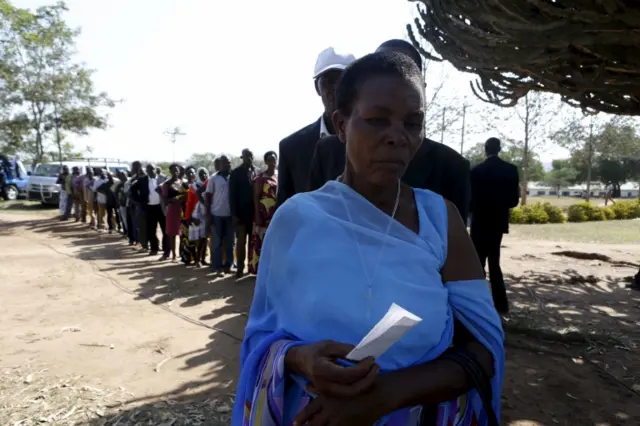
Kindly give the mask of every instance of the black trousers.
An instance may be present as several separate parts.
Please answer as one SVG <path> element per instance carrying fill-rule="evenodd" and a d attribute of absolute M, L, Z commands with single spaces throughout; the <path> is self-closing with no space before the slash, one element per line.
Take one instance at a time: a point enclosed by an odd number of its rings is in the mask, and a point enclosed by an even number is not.
<path fill-rule="evenodd" d="M 635 288 L 640 290 L 640 269 L 639 269 L 637 274 L 635 275 L 634 279 L 634 283 Z"/>
<path fill-rule="evenodd" d="M 471 228 L 471 237 L 484 270 L 488 261 L 489 276 L 494 304 L 498 312 L 503 314 L 508 312 L 509 308 L 508 300 L 503 275 L 500 265 L 500 256 L 503 233 L 499 231 L 485 229 L 481 229 L 481 226 L 476 226 Z"/>
<path fill-rule="evenodd" d="M 170 255 L 170 248 L 165 228 L 166 220 L 161 205 L 147 205 L 146 210 L 147 238 L 149 243 L 151 252 L 155 252 L 159 251 L 159 241 L 157 235 L 157 227 L 160 226 L 162 237 L 162 248 L 165 255 Z"/>
<path fill-rule="evenodd" d="M 134 215 L 133 207 L 130 206 L 126 208 L 126 216 L 127 227 L 126 225 L 128 239 L 131 244 L 135 244 L 137 241 L 137 236 L 135 230 L 134 223 L 134 219 L 133 215 Z"/>
<path fill-rule="evenodd" d="M 108 226 L 109 231 L 113 231 L 116 226 L 120 228 L 120 220 L 117 206 L 111 204 L 107 204 L 106 209 L 106 214 Z"/>

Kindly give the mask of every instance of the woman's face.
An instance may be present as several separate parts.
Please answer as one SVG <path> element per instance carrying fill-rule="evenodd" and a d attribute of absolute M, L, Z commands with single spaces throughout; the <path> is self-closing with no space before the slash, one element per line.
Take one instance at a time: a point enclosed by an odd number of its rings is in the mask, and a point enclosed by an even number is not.
<path fill-rule="evenodd" d="M 200 170 L 199 175 L 199 179 L 203 182 L 208 179 L 208 174 L 206 170 Z"/>
<path fill-rule="evenodd" d="M 274 155 L 270 155 L 266 157 L 265 162 L 266 166 L 270 169 L 272 170 L 273 169 L 276 167 L 277 161 L 276 157 Z"/>
<path fill-rule="evenodd" d="M 424 138 L 424 92 L 417 82 L 409 81 L 397 76 L 374 76 L 361 85 L 350 116 L 345 116 L 339 111 L 335 111 L 333 119 L 338 135 L 342 142 L 347 144 L 347 159 L 356 173 L 374 185 L 386 185 L 402 177 L 409 163 L 419 148 Z"/>
<path fill-rule="evenodd" d="M 172 166 L 170 170 L 171 176 L 174 179 L 176 179 L 180 177 L 180 168 L 176 166 Z"/>
<path fill-rule="evenodd" d="M 195 180 L 195 171 L 193 168 L 189 168 L 188 170 L 187 168 L 186 175 L 188 180 L 191 181 Z"/>

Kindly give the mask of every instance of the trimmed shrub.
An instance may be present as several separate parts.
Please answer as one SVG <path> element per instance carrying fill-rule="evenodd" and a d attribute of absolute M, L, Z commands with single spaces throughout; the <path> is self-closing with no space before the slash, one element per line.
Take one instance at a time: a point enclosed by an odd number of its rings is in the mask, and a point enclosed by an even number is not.
<path fill-rule="evenodd" d="M 609 207 L 611 208 L 615 215 L 615 218 L 620 220 L 625 219 L 634 219 L 640 217 L 640 201 L 636 200 L 631 201 L 619 201 Z"/>
<path fill-rule="evenodd" d="M 511 210 L 510 223 L 517 224 L 536 224 L 553 223 L 576 222 L 598 221 L 628 219 L 640 218 L 640 199 L 628 201 L 619 201 L 607 207 L 598 207 L 586 201 L 582 201 L 568 207 L 566 216 L 561 208 L 555 206 L 549 202 L 520 206 Z"/>
<path fill-rule="evenodd" d="M 549 222 L 549 216 L 541 203 L 535 203 L 537 204 L 521 206 L 522 210 L 525 215 L 525 223 L 530 224 L 544 224 Z"/>
<path fill-rule="evenodd" d="M 549 223 L 563 223 L 567 220 L 561 208 L 553 205 L 548 202 L 546 202 L 541 205 L 547 214 L 549 218 Z"/>
<path fill-rule="evenodd" d="M 568 220 L 571 222 L 598 221 L 608 220 L 603 208 L 595 206 L 588 202 L 584 201 L 571 206 L 570 206 L 568 210 Z"/>
<path fill-rule="evenodd" d="M 527 219 L 525 214 L 522 208 L 518 206 L 510 210 L 510 223 L 517 224 L 525 224 L 527 223 Z"/>
<path fill-rule="evenodd" d="M 614 220 L 616 219 L 616 215 L 614 210 L 610 207 L 605 207 L 601 210 L 603 210 L 606 220 Z"/>
<path fill-rule="evenodd" d="M 589 217 L 584 205 L 589 203 L 580 203 L 569 206 L 567 211 L 568 221 L 571 222 L 585 222 L 589 220 Z"/>

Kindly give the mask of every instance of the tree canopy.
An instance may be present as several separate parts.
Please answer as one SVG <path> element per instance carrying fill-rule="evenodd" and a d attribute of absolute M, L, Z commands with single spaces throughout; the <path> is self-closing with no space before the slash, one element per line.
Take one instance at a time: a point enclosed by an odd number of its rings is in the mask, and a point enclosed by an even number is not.
<path fill-rule="evenodd" d="M 75 62 L 75 42 L 80 30 L 69 27 L 63 18 L 67 8 L 65 3 L 60 1 L 52 5 L 39 7 L 34 11 L 15 7 L 8 0 L 0 0 L 0 102 L 0 149 L 24 153 L 35 163 L 47 160 L 63 160 L 71 153 L 75 152 L 69 139 L 70 135 L 86 135 L 90 129 L 103 129 L 107 127 L 107 110 L 116 104 L 106 93 L 95 91 L 92 78 L 93 71 L 83 64 Z"/>
<path fill-rule="evenodd" d="M 575 182 L 588 183 L 592 181 L 598 181 L 605 183 L 619 184 L 629 181 L 640 180 L 640 134 L 634 121 L 624 117 L 612 117 L 608 119 L 591 116 L 581 117 L 567 123 L 565 127 L 556 132 L 553 137 L 558 145 L 567 148 L 572 156 L 565 165 L 575 171 Z"/>

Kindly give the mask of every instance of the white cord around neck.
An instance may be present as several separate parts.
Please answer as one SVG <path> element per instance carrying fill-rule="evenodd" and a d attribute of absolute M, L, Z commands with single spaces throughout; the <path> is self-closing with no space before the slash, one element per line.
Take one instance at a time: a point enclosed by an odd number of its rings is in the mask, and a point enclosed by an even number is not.
<path fill-rule="evenodd" d="M 376 260 L 374 264 L 374 268 L 370 276 L 368 273 L 359 242 L 356 234 L 353 229 L 350 229 L 352 236 L 355 240 L 360 262 L 367 280 L 367 305 L 368 303 L 367 315 L 371 316 L 371 302 L 373 298 L 373 282 L 375 279 L 381 256 L 387 245 L 386 239 L 380 249 Z M 385 232 L 385 237 L 388 235 L 395 218 L 399 204 L 401 189 L 401 184 L 400 179 L 398 179 L 395 203 Z M 351 214 L 342 194 L 339 195 L 341 199 L 349 220 L 353 224 L 353 220 Z M 337 181 L 343 183 L 340 176 Z"/>

